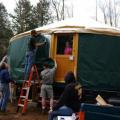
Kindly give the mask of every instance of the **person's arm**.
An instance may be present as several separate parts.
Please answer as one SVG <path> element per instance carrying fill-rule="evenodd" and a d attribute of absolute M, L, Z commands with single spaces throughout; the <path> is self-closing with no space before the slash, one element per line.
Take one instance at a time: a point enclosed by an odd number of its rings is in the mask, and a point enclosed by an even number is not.
<path fill-rule="evenodd" d="M 36 47 L 38 47 L 43 45 L 47 42 L 46 41 L 45 39 L 44 41 L 36 43 Z"/>
<path fill-rule="evenodd" d="M 57 68 L 57 64 L 56 60 L 54 60 L 55 64 L 54 68 L 56 69 Z"/>
<path fill-rule="evenodd" d="M 36 47 L 42 46 L 42 45 L 46 43 L 44 42 L 42 43 L 36 43 Z"/>
<path fill-rule="evenodd" d="M 7 55 L 5 55 L 2 59 L 0 63 L 0 65 L 7 59 Z"/>
<path fill-rule="evenodd" d="M 54 60 L 54 64 L 55 64 L 53 68 L 51 68 L 51 72 L 55 72 L 56 68 L 57 70 L 57 65 L 56 60 Z"/>

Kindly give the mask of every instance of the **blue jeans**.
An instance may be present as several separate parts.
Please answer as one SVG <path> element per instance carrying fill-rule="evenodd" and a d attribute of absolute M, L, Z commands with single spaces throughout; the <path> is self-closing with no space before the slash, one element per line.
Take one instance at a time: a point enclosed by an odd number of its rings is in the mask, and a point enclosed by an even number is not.
<path fill-rule="evenodd" d="M 7 104 L 9 100 L 10 92 L 9 88 L 9 84 L 5 83 L 7 84 L 1 83 L 1 84 L 2 97 L 0 99 L 0 110 L 2 111 L 6 111 Z"/>
<path fill-rule="evenodd" d="M 29 74 L 32 66 L 35 62 L 35 57 L 36 51 L 35 50 L 33 51 L 28 51 L 26 55 L 25 62 L 24 76 L 24 80 L 30 79 L 28 78 L 29 76 Z"/>
<path fill-rule="evenodd" d="M 49 114 L 48 119 L 49 120 L 53 120 L 55 117 L 60 116 L 72 116 L 73 112 L 74 113 L 72 109 L 67 107 L 68 106 L 63 106 L 61 107 L 57 110 L 52 112 L 52 113 Z"/>

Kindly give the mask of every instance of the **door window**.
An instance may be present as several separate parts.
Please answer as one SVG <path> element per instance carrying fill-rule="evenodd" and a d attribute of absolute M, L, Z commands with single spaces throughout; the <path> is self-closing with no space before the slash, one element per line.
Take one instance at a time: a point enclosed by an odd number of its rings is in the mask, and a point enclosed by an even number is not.
<path fill-rule="evenodd" d="M 57 54 L 64 55 L 71 55 L 72 54 L 73 42 L 73 35 L 71 34 L 66 34 L 62 35 L 58 35 L 57 42 Z"/>

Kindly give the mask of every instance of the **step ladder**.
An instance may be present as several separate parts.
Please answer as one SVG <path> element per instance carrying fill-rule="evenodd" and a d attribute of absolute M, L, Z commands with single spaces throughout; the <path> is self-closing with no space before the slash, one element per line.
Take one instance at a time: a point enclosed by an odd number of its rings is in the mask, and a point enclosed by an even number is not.
<path fill-rule="evenodd" d="M 16 112 L 20 112 L 19 111 L 20 106 L 22 109 L 22 114 L 25 114 L 27 109 L 27 105 L 29 100 L 28 101 L 29 93 L 30 89 L 33 78 L 34 75 L 36 74 L 37 79 L 40 80 L 40 79 L 36 65 L 33 65 L 31 68 L 29 78 L 28 80 L 24 80 L 22 86 L 19 99 L 18 102 L 18 104 Z M 34 80 L 33 82 L 35 82 Z"/>

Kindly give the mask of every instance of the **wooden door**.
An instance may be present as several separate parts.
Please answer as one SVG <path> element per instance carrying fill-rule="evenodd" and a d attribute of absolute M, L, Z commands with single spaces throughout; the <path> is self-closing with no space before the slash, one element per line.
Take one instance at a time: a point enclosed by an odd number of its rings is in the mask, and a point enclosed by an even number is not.
<path fill-rule="evenodd" d="M 64 78 L 65 74 L 69 71 L 73 71 L 75 74 L 76 76 L 77 62 L 77 57 L 78 45 L 77 47 L 78 43 L 78 36 L 77 34 L 69 33 L 67 34 L 54 34 L 52 40 L 51 45 L 52 43 L 51 52 L 51 56 L 54 57 L 52 58 L 56 60 L 57 64 L 57 68 L 55 76 L 55 81 L 58 82 L 64 82 Z M 69 42 L 69 44 L 71 52 L 65 53 L 65 50 L 66 42 Z"/>

